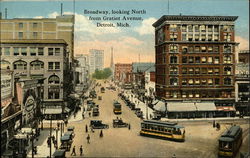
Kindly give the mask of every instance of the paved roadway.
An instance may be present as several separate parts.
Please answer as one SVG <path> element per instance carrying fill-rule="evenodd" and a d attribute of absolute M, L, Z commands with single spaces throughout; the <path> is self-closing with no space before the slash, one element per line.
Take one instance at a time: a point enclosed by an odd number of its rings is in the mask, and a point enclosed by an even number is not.
<path fill-rule="evenodd" d="M 83 121 L 81 113 L 79 111 L 75 119 L 70 119 L 69 124 L 75 126 L 75 137 L 72 146 L 76 146 L 76 157 L 79 157 L 79 149 L 80 145 L 83 145 L 84 153 L 84 157 L 172 157 L 174 153 L 177 158 L 181 157 L 186 158 L 200 157 L 201 158 L 216 158 L 217 156 L 218 138 L 224 130 L 231 125 L 225 123 L 221 125 L 221 130 L 219 131 L 212 127 L 212 124 L 208 122 L 184 122 L 179 124 L 186 126 L 186 141 L 183 143 L 153 138 L 145 137 L 139 135 L 141 121 L 118 97 L 116 91 L 108 90 L 104 93 L 100 93 L 100 87 L 96 88 L 98 95 L 101 95 L 103 99 L 100 101 L 95 99 L 95 103 L 99 104 L 100 116 L 96 117 L 88 117 L 87 115 Z M 89 125 L 90 119 L 101 119 L 104 123 L 109 124 L 110 128 L 103 130 L 103 138 L 99 138 L 100 130 L 96 130 L 93 134 L 90 130 L 87 134 L 85 131 L 85 125 Z M 112 128 L 112 120 L 116 118 L 116 116 L 121 117 L 126 122 L 131 124 L 131 131 L 127 128 Z M 118 99 L 122 104 L 122 115 L 115 115 L 112 108 L 114 99 Z M 246 134 L 241 150 L 245 152 L 248 150 L 249 135 Z M 249 128 L 248 124 L 246 122 L 240 125 L 245 129 Z M 90 137 L 90 144 L 87 144 L 86 138 L 89 133 Z M 66 153 L 67 157 L 72 157 L 70 156 L 72 149 L 71 147 L 71 151 Z"/>

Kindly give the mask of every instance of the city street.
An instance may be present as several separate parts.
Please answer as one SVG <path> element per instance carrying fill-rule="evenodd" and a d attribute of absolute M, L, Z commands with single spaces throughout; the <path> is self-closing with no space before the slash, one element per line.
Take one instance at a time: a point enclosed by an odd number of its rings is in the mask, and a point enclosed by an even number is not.
<path fill-rule="evenodd" d="M 99 87 L 96 87 L 97 94 L 102 96 L 102 101 L 95 99 L 95 102 L 100 106 L 100 116 L 96 117 L 88 117 L 86 113 L 83 121 L 81 113 L 79 111 L 75 118 L 71 118 L 68 126 L 71 125 L 75 126 L 75 137 L 72 146 L 76 146 L 76 153 L 79 157 L 79 146 L 83 144 L 84 154 L 85 157 L 170 157 L 174 154 L 178 157 L 202 157 L 213 158 L 217 157 L 218 138 L 224 130 L 231 126 L 226 123 L 221 125 L 221 130 L 218 131 L 212 127 L 212 123 L 206 122 L 191 122 L 179 123 L 185 126 L 186 130 L 186 141 L 182 143 L 171 141 L 147 137 L 143 137 L 139 135 L 141 121 L 117 96 L 118 91 L 108 90 L 104 93 L 100 93 Z M 103 138 L 99 138 L 100 130 L 95 130 L 94 133 L 89 130 L 87 134 L 85 131 L 85 126 L 93 119 L 98 119 L 109 125 L 109 129 L 103 129 Z M 131 129 L 125 128 L 112 128 L 112 120 L 119 116 L 126 122 L 131 124 Z M 122 115 L 115 115 L 113 112 L 113 100 L 118 99 L 122 106 Z M 241 149 L 242 152 L 246 152 L 248 147 L 247 133 L 245 131 L 243 142 Z M 244 121 L 239 123 L 244 130 L 249 127 L 246 121 Z M 90 137 L 90 144 L 88 144 L 86 138 L 89 133 Z M 71 147 L 71 151 L 66 153 L 67 157 L 70 157 L 72 149 Z"/>

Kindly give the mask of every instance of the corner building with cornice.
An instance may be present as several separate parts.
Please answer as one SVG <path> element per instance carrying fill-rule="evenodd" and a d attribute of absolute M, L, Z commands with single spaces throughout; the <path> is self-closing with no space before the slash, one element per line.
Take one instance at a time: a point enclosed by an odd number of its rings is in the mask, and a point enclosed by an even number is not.
<path fill-rule="evenodd" d="M 198 101 L 214 101 L 220 103 L 229 103 L 234 100 L 235 96 L 234 92 L 235 72 L 235 54 L 238 45 L 235 41 L 235 22 L 238 17 L 236 16 L 200 16 L 168 15 L 164 15 L 152 25 L 155 27 L 155 43 L 156 75 L 156 94 L 157 96 L 166 100 L 181 101 L 189 100 Z"/>

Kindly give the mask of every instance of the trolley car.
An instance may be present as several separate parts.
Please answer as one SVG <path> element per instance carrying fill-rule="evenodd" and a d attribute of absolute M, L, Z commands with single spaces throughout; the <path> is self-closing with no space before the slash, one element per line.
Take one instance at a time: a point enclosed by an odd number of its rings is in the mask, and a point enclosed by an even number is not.
<path fill-rule="evenodd" d="M 121 105 L 118 101 L 114 101 L 113 106 L 113 110 L 114 114 L 121 114 L 122 112 Z"/>
<path fill-rule="evenodd" d="M 141 128 L 140 135 L 145 136 L 150 136 L 154 137 L 170 139 L 171 140 L 180 141 L 184 142 L 185 140 L 185 129 L 183 126 L 177 125 L 177 123 L 167 122 L 148 120 L 144 120 L 141 124 Z"/>
<path fill-rule="evenodd" d="M 231 128 L 223 133 L 219 139 L 219 146 L 218 157 L 228 157 L 232 158 L 235 157 L 241 145 L 242 141 L 242 128 L 239 126 L 232 126 Z"/>

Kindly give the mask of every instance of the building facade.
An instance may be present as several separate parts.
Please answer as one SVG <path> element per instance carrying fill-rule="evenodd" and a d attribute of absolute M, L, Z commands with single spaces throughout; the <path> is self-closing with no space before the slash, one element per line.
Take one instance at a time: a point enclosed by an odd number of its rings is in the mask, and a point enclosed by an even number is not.
<path fill-rule="evenodd" d="M 234 94 L 235 71 L 235 53 L 237 44 L 235 41 L 235 29 L 234 24 L 237 17 L 235 16 L 189 16 L 167 15 L 162 17 L 152 25 L 155 27 L 155 48 L 156 70 L 156 95 L 167 100 L 181 101 L 186 100 L 223 100 L 223 102 L 228 101 L 234 101 L 235 93 Z"/>
<path fill-rule="evenodd" d="M 75 56 L 75 60 L 76 59 L 78 63 L 77 64 L 76 70 L 77 74 L 77 82 L 78 88 L 81 87 L 82 87 L 82 90 L 87 88 L 87 87 L 89 83 L 89 63 L 88 65 L 89 61 L 88 56 L 87 54 L 78 54 Z"/>
<path fill-rule="evenodd" d="M 73 59 L 74 55 L 74 15 L 61 15 L 63 16 L 58 16 L 55 18 L 40 18 L 42 19 L 34 18 L 24 18 L 4 19 L 0 19 L 1 30 L 0 35 L 1 39 L 63 39 L 68 45 L 68 49 L 70 56 L 69 60 Z"/>
<path fill-rule="evenodd" d="M 118 63 L 116 64 L 115 65 L 115 74 L 114 72 L 115 81 L 118 81 L 122 83 L 130 83 L 132 80 L 132 64 L 126 64 Z"/>
<path fill-rule="evenodd" d="M 242 116 L 243 115 L 250 115 L 250 103 L 249 105 L 250 97 L 249 99 L 250 93 L 250 83 L 249 64 L 250 54 L 249 50 L 243 50 L 238 52 L 238 60 L 236 66 L 235 86 L 235 96 L 236 108 Z"/>
<path fill-rule="evenodd" d="M 16 77 L 30 79 L 44 79 L 41 87 L 41 97 L 43 102 L 44 108 L 44 112 L 49 114 L 50 109 L 57 108 L 55 109 L 60 109 L 60 113 L 62 113 L 65 106 L 64 103 L 66 97 L 69 92 L 67 92 L 69 80 L 67 75 L 69 70 L 68 65 L 69 65 L 68 61 L 69 55 L 66 49 L 68 44 L 63 40 L 1 40 L 1 63 L 5 63 L 5 65 L 14 71 L 14 76 Z"/>
<path fill-rule="evenodd" d="M 104 50 L 90 49 L 89 52 L 89 62 L 90 70 L 90 74 L 94 73 L 96 69 L 101 70 L 104 68 Z"/>

